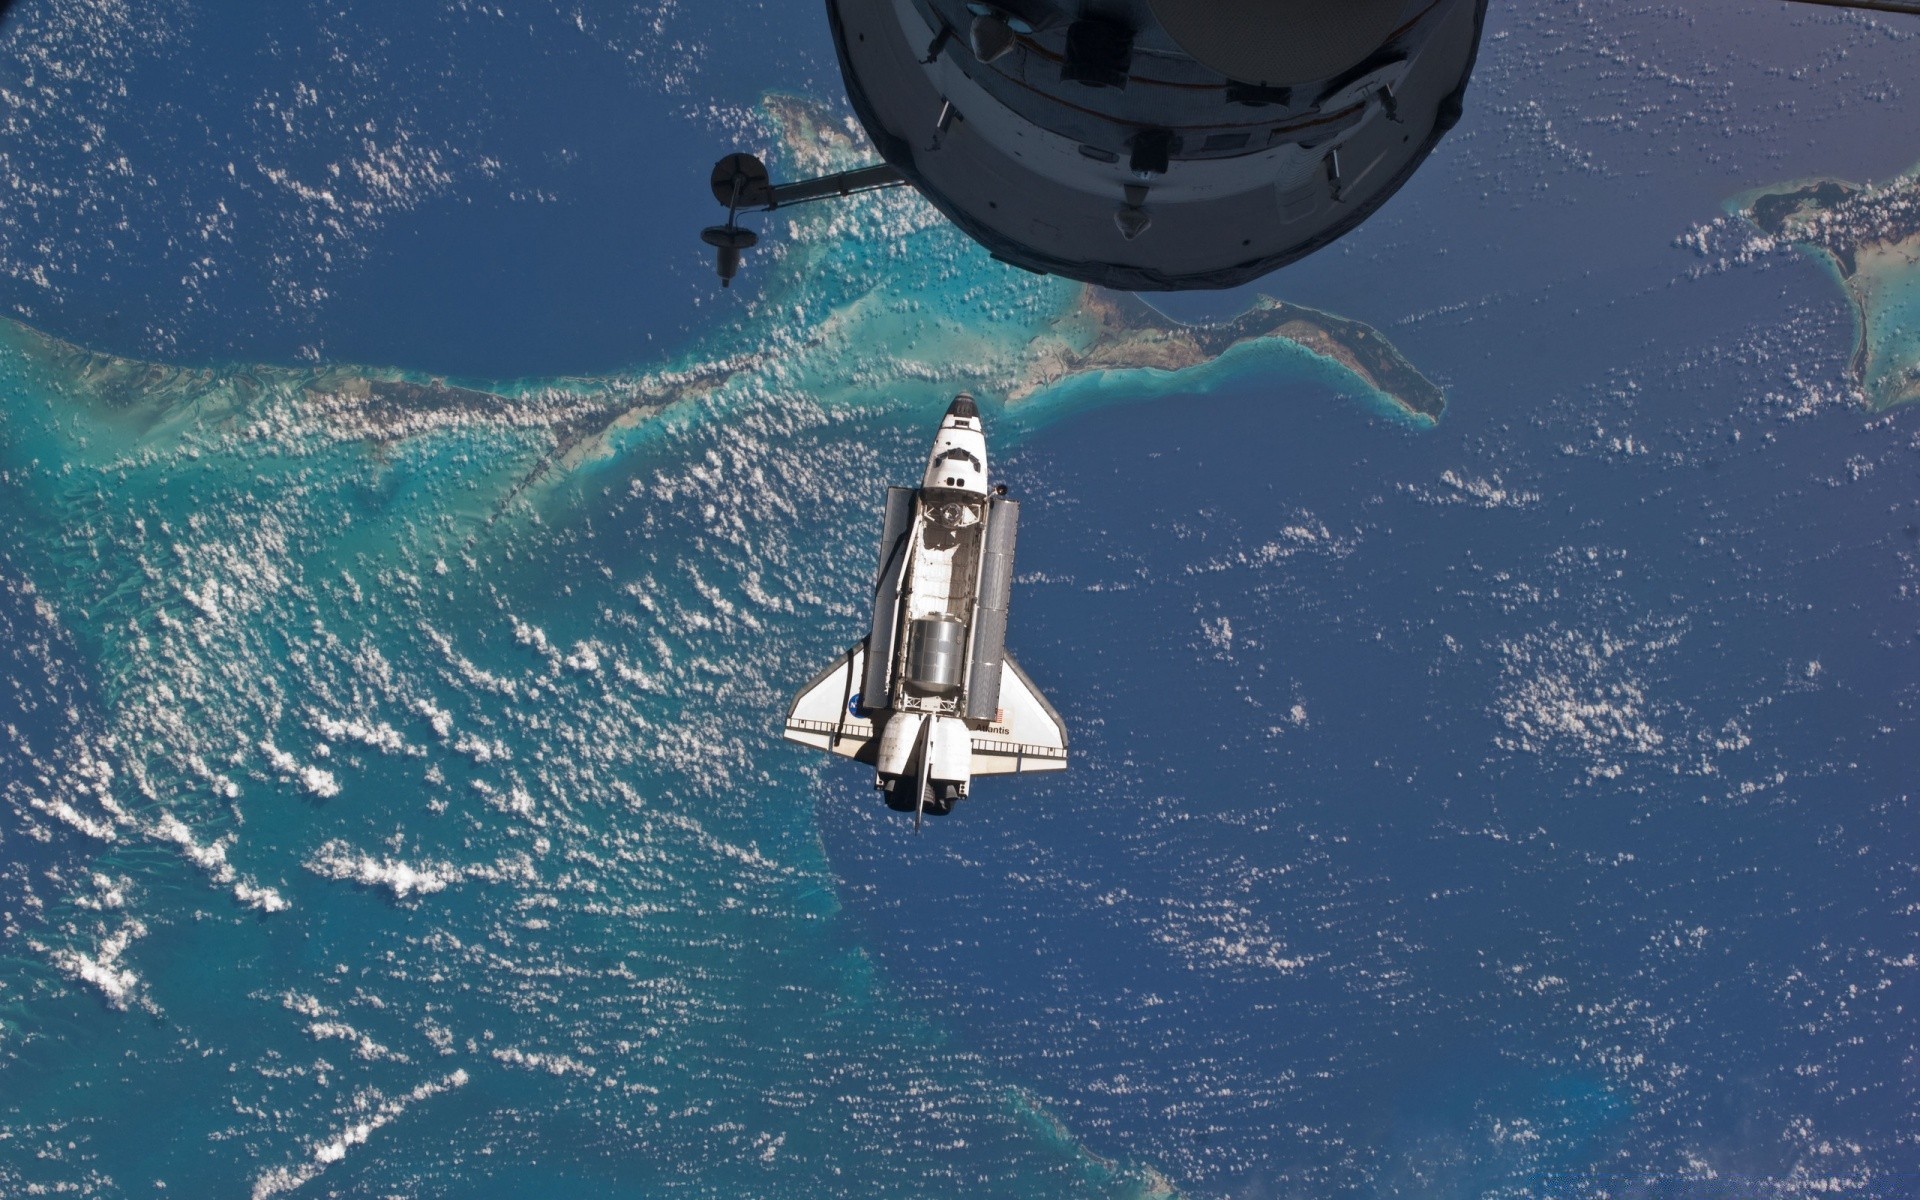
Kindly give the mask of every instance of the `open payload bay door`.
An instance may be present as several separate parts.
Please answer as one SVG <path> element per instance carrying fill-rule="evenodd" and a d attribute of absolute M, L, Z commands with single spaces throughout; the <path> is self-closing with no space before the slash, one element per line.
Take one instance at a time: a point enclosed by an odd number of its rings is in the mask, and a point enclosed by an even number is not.
<path fill-rule="evenodd" d="M 788 740 L 866 762 L 874 761 L 876 727 L 861 702 L 866 659 L 865 641 L 852 646 L 796 694 L 786 717 L 784 735 Z"/>
<path fill-rule="evenodd" d="M 997 714 L 987 728 L 973 732 L 971 771 L 975 776 L 1062 770 L 1067 766 L 1067 734 L 1062 720 L 1011 656 L 1005 657 Z"/>

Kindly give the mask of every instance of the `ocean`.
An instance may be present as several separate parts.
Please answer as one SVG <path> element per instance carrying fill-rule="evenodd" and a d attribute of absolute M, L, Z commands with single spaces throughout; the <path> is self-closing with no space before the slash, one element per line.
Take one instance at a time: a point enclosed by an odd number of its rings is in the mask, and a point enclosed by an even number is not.
<path fill-rule="evenodd" d="M 1736 190 L 1821 170 L 1857 178 L 1911 162 L 1849 123 L 1887 89 L 1913 39 L 1880 23 L 1796 17 L 1830 75 L 1805 82 L 1792 135 L 1755 127 L 1752 88 L 1778 44 L 1749 29 L 1693 78 L 1672 71 L 1715 34 L 1668 14 L 1626 44 L 1578 5 L 1503 17 L 1461 135 L 1374 226 L 1272 283 L 1286 296 L 1372 321 L 1449 392 L 1438 426 L 1413 424 L 1343 371 L 1288 347 L 1247 347 L 1181 374 L 1097 373 L 1006 400 L 1075 289 L 1000 269 L 904 196 L 780 222 L 737 293 L 696 307 L 654 287 L 653 350 L 555 314 L 529 332 L 483 278 L 389 329 L 359 304 L 301 303 L 237 332 L 249 287 L 215 287 L 204 314 L 118 341 L 85 314 L 115 306 L 81 260 L 27 316 L 85 351 L 18 324 L 0 328 L 0 656 L 8 686 L 0 889 L 0 1191 L 122 1195 L 940 1195 L 1905 1196 L 1915 1176 L 1914 923 L 1915 417 L 1867 410 L 1847 379 L 1851 311 L 1817 264 L 1786 252 L 1739 267 L 1681 245 Z M 777 740 L 790 692 L 858 634 L 884 485 L 913 477 L 946 398 L 964 386 L 983 397 L 995 473 L 1025 502 L 1010 646 L 1074 734 L 1064 776 L 992 786 L 917 836 L 848 769 Z M 404 236 L 418 197 L 363 228 L 359 293 L 404 295 L 424 261 L 366 249 Z M 498 234 L 438 231 L 451 260 Z M 1642 154 L 1655 134 L 1709 154 Z"/>

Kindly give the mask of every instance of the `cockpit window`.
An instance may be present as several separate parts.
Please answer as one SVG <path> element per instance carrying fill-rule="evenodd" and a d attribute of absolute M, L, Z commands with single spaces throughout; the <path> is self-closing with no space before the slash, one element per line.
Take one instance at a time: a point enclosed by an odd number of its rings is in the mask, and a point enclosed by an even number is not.
<path fill-rule="evenodd" d="M 984 472 L 984 467 L 980 460 L 966 450 L 958 447 L 948 449 L 935 459 L 935 465 L 946 462 L 952 459 L 963 459 L 970 463 L 976 471 Z"/>

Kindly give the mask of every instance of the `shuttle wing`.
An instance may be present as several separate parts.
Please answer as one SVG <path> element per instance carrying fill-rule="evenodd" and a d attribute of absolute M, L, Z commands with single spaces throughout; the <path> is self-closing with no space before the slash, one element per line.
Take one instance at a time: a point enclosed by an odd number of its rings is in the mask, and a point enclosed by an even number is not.
<path fill-rule="evenodd" d="M 866 656 L 864 640 L 850 647 L 797 694 L 788 710 L 784 732 L 786 739 L 861 761 L 873 761 L 876 727 L 860 703 Z"/>
<path fill-rule="evenodd" d="M 1067 736 L 1064 723 L 1012 657 L 1007 655 L 1001 681 L 998 713 L 987 729 L 974 732 L 972 740 L 972 774 L 984 775 L 1063 770 L 1067 764 Z"/>

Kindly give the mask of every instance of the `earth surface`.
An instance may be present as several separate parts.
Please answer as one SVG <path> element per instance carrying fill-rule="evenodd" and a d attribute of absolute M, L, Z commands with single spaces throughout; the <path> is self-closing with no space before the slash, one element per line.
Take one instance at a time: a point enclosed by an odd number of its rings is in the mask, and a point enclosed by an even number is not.
<path fill-rule="evenodd" d="M 1914 796 L 1920 665 L 1920 412 L 1900 405 L 1920 350 L 1910 168 L 1920 154 L 1920 24 L 1793 5 L 1495 3 L 1461 124 L 1396 200 L 1339 244 L 1242 292 L 1132 302 L 1002 268 L 908 194 L 777 216 L 734 289 L 718 291 L 694 232 L 713 218 L 706 168 L 736 146 L 796 168 L 858 158 L 822 16 L 812 5 L 18 3 L 0 37 L 0 985 L 0 1195 L 1907 1197 L 1920 1177 L 1920 808 Z M 962 387 L 981 396 L 997 473 L 1025 503 L 1010 645 L 1074 734 L 1065 775 L 993 785 L 916 837 L 845 764 L 818 762 L 776 737 L 789 693 L 858 634 L 883 486 L 914 476 L 935 418 Z"/>

